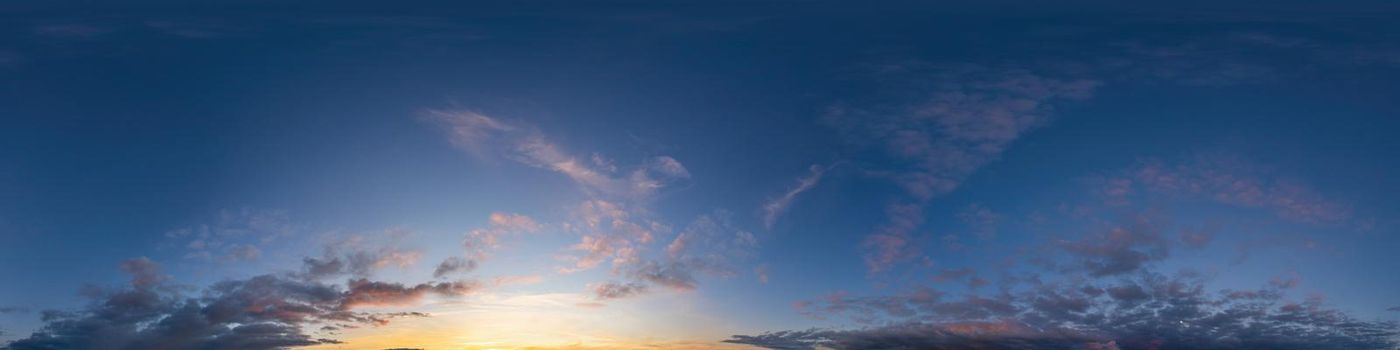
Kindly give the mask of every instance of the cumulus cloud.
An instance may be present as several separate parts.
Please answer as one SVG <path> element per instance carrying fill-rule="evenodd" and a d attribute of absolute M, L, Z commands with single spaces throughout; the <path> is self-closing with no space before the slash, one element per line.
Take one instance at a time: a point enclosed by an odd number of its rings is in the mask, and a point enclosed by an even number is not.
<path fill-rule="evenodd" d="M 797 184 L 779 196 L 771 199 L 762 206 L 763 212 L 763 221 L 765 228 L 770 229 L 785 212 L 786 212 L 798 195 L 815 187 L 821 180 L 823 176 L 830 168 L 815 164 L 809 167 L 809 174 L 797 179 Z"/>
<path fill-rule="evenodd" d="M 1170 276 L 1156 272 L 1174 245 L 1194 246 L 1166 235 L 1168 224 L 1158 211 L 1149 210 L 1116 221 L 1093 220 L 1096 226 L 1080 238 L 1057 238 L 1034 252 L 1047 255 L 1028 258 L 1033 264 L 1003 269 L 996 289 L 984 290 L 976 287 L 987 284 L 970 268 L 948 268 L 932 275 L 931 282 L 968 281 L 969 288 L 938 289 L 918 282 L 893 294 L 862 296 L 840 291 L 795 303 L 799 313 L 818 319 L 845 318 L 868 328 L 799 330 L 736 336 L 727 341 L 774 349 L 1182 349 L 1396 349 L 1400 328 L 1395 322 L 1361 320 L 1329 306 L 1319 295 L 1300 300 L 1289 298 L 1301 279 L 1293 272 L 1262 281 L 1260 288 L 1211 290 L 1208 278 L 1187 269 Z"/>
<path fill-rule="evenodd" d="M 864 243 L 867 266 L 872 273 L 887 270 L 895 264 L 918 257 L 919 253 L 910 247 L 916 230 L 922 223 L 922 209 L 931 198 L 954 190 L 979 168 L 997 159 L 1015 141 L 1034 128 L 1048 123 L 1055 104 L 1061 101 L 1088 98 L 1100 83 L 1092 80 L 1055 78 L 1020 70 L 936 66 L 918 62 L 905 62 L 900 64 L 883 66 L 876 75 L 900 91 L 895 100 L 864 107 L 840 106 L 832 109 L 825 118 L 855 143 L 879 150 L 886 158 L 882 163 L 893 165 L 885 169 L 871 170 L 894 181 L 908 195 L 907 199 L 889 205 L 889 221 L 869 236 Z"/>
<path fill-rule="evenodd" d="M 1028 349 L 1043 350 L 1070 350 L 1107 349 L 1111 348 L 1094 348 L 1089 344 L 1103 344 L 1083 336 L 1065 332 L 1039 330 L 1015 323 L 995 323 L 921 324 L 902 324 L 862 330 L 822 330 L 784 331 L 753 336 L 739 335 L 724 342 L 752 345 L 770 349 L 796 350 L 835 349 L 906 349 L 939 350 L 976 349 L 997 350 Z"/>
<path fill-rule="evenodd" d="M 402 268 L 414 265 L 419 259 L 421 254 L 413 250 L 408 250 L 395 246 L 391 243 L 376 242 L 372 243 L 365 242 L 365 236 L 353 236 L 348 239 L 327 244 L 321 256 L 303 258 L 304 274 L 310 278 L 319 279 L 347 276 L 368 277 L 376 271 L 388 267 L 397 267 Z"/>
<path fill-rule="evenodd" d="M 735 336 L 727 342 L 777 349 L 1089 349 L 1357 349 L 1394 350 L 1400 326 L 1393 322 L 1360 320 L 1329 307 L 1318 297 L 1300 301 L 1286 299 L 1277 284 L 1254 290 L 1226 290 L 1215 293 L 1206 292 L 1203 280 L 1190 274 L 1168 277 L 1143 271 L 1132 278 L 1086 283 L 1043 284 L 989 298 L 972 295 L 951 299 L 938 292 L 922 289 L 906 294 L 878 297 L 833 296 L 804 306 L 828 313 L 851 313 L 900 321 L 878 327 L 850 330 L 806 330 Z"/>
<path fill-rule="evenodd" d="M 348 289 L 343 298 L 341 308 L 346 309 L 367 306 L 402 306 L 416 304 L 424 297 L 430 293 L 446 296 L 455 296 L 464 295 L 474 291 L 477 287 L 474 283 L 460 282 L 449 282 L 425 283 L 409 286 L 397 283 L 380 282 L 363 279 L 355 279 L 348 282 Z"/>
<path fill-rule="evenodd" d="M 131 284 L 137 288 L 151 288 L 165 281 L 168 276 L 161 274 L 157 264 L 144 257 L 123 261 L 120 265 L 120 269 L 131 276 Z"/>
<path fill-rule="evenodd" d="M 1137 271 L 1150 262 L 1165 259 L 1169 253 L 1169 243 L 1161 236 L 1161 223 L 1153 221 L 1151 217 L 1144 215 L 1136 218 L 1130 223 L 1113 227 L 1104 232 L 1073 241 L 1061 241 L 1060 246 L 1076 259 L 1086 273 L 1093 277 L 1120 275 Z"/>
<path fill-rule="evenodd" d="M 418 301 L 428 294 L 459 296 L 474 291 L 474 284 L 463 282 L 426 283 L 411 286 L 361 279 L 351 280 L 345 288 L 292 275 L 267 274 L 244 279 L 222 281 L 209 286 L 196 295 L 181 294 L 183 289 L 168 285 L 158 272 L 158 267 L 146 258 L 127 260 L 120 267 L 132 277 L 128 287 L 116 289 L 99 289 L 87 293 L 94 300 L 85 308 L 73 312 L 45 311 L 42 327 L 31 335 L 4 346 L 4 350 L 58 349 L 282 349 L 320 344 L 339 344 L 338 340 L 313 337 L 304 328 L 331 325 L 382 325 L 394 318 L 424 316 L 420 313 L 369 313 L 354 310 L 362 306 L 407 305 Z"/>
<path fill-rule="evenodd" d="M 459 257 L 450 257 L 443 260 L 434 270 L 433 276 L 436 278 L 441 278 L 460 272 L 466 272 L 474 270 L 477 266 L 477 262 Z"/>

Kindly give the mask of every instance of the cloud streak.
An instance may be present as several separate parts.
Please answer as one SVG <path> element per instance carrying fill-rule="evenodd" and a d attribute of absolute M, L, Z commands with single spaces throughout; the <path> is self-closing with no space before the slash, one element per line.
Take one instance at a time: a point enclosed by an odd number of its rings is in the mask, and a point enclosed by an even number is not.
<path fill-rule="evenodd" d="M 763 224 L 766 229 L 771 229 L 780 217 L 786 212 L 798 195 L 815 187 L 821 180 L 824 175 L 832 167 L 825 167 L 818 165 L 813 165 L 809 167 L 809 174 L 803 177 L 797 179 L 797 184 L 785 192 L 780 196 L 771 199 L 762 206 L 763 212 Z"/>

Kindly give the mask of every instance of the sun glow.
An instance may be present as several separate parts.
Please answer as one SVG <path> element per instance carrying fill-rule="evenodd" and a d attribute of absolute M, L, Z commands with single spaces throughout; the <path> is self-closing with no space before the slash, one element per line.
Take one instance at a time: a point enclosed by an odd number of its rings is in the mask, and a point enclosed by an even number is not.
<path fill-rule="evenodd" d="M 401 348 L 485 350 L 549 349 L 628 349 L 657 348 L 659 339 L 666 339 L 665 348 L 725 348 L 715 342 L 716 336 L 707 334 L 673 334 L 678 328 L 665 326 L 666 322 L 655 315 L 639 312 L 645 308 L 646 300 L 602 306 L 589 296 L 571 293 L 514 294 L 484 294 L 467 300 L 434 303 L 415 310 L 429 313 L 431 317 L 413 318 L 398 318 L 384 326 L 347 329 L 337 336 L 345 344 L 329 344 L 311 347 L 315 349 L 378 349 Z M 661 315 L 664 319 L 683 320 L 685 316 Z M 687 327 L 692 332 L 703 330 L 704 326 Z M 383 309 L 375 312 L 392 312 L 400 310 Z"/>

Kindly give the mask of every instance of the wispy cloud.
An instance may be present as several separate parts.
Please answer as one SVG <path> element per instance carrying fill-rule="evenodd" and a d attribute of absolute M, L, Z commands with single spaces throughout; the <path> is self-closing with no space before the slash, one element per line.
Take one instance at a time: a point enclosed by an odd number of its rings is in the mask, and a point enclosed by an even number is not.
<path fill-rule="evenodd" d="M 59 38 L 90 38 L 109 33 L 111 30 L 103 27 L 89 24 L 73 23 L 58 23 L 56 24 L 47 24 L 36 26 L 33 30 L 35 34 L 43 36 Z"/>
<path fill-rule="evenodd" d="M 780 217 L 786 212 L 798 195 L 815 187 L 821 180 L 823 176 L 832 166 L 823 166 L 815 164 L 809 167 L 809 174 L 797 179 L 797 184 L 788 190 L 780 196 L 771 199 L 762 206 L 763 212 L 763 221 L 765 228 L 771 229 Z"/>
<path fill-rule="evenodd" d="M 166 237 L 173 243 L 180 245 L 186 251 L 185 258 L 207 261 L 242 261 L 255 260 L 261 256 L 262 247 L 300 232 L 301 228 L 292 223 L 286 212 L 245 208 L 237 210 L 223 210 L 209 223 L 175 229 L 167 232 Z"/>
<path fill-rule="evenodd" d="M 600 167 L 586 158 L 576 157 L 548 139 L 540 132 L 532 128 L 509 123 L 474 112 L 462 111 L 433 111 L 426 112 L 427 119 L 442 127 L 448 134 L 450 143 L 481 156 L 493 151 L 503 152 L 506 157 L 527 165 L 549 170 L 566 176 L 575 181 L 587 193 L 609 199 L 639 201 L 649 198 L 658 190 L 677 181 L 688 179 L 690 174 L 680 162 L 668 156 L 655 156 L 629 173 L 616 174 L 611 167 Z"/>
<path fill-rule="evenodd" d="M 915 240 L 914 231 L 921 226 L 923 206 L 933 197 L 954 190 L 979 168 L 997 159 L 1016 140 L 1035 127 L 1048 123 L 1056 102 L 1088 98 L 1100 83 L 1090 79 L 1056 78 L 1015 69 L 995 69 L 971 66 L 939 66 L 917 61 L 879 66 L 875 73 L 876 78 L 896 87 L 918 91 L 911 97 L 906 91 L 893 101 L 866 106 L 836 106 L 825 118 L 858 144 L 868 145 L 883 152 L 889 167 L 872 171 L 892 180 L 904 190 L 909 198 L 887 205 L 888 221 L 865 239 L 866 262 L 871 273 L 888 270 L 895 264 L 921 257 L 915 247 L 908 246 Z"/>
<path fill-rule="evenodd" d="M 653 285 L 683 292 L 697 287 L 699 275 L 729 277 L 741 270 L 737 264 L 750 260 L 758 240 L 748 231 L 735 227 L 725 210 L 701 215 L 682 230 L 673 231 L 673 226 L 656 217 L 651 208 L 659 192 L 690 179 L 691 173 L 680 161 L 665 155 L 649 157 L 629 171 L 621 171 L 616 162 L 596 153 L 586 157 L 578 156 L 550 140 L 541 132 L 521 122 L 506 122 L 474 112 L 454 111 L 428 111 L 426 118 L 443 128 L 454 145 L 481 156 L 498 154 L 522 164 L 555 172 L 571 179 L 588 198 L 573 208 L 570 219 L 558 225 L 563 231 L 578 234 L 579 241 L 567 248 L 570 254 L 561 258 L 570 264 L 557 269 L 563 274 L 593 269 L 606 263 L 612 275 L 626 281 L 595 284 L 589 290 L 601 299 L 616 299 L 649 291 Z M 484 232 L 468 242 L 491 245 L 495 236 Z M 534 222 L 516 222 L 530 226 Z"/>
<path fill-rule="evenodd" d="M 1286 179 L 1270 173 L 1261 166 L 1237 156 L 1213 154 L 1196 156 L 1189 160 L 1173 164 L 1157 159 L 1143 161 L 1126 174 L 1110 180 L 1117 189 L 1105 193 L 1116 202 L 1123 202 L 1121 198 L 1134 195 L 1144 191 L 1159 195 L 1174 197 L 1180 199 L 1203 199 L 1236 206 L 1268 209 L 1284 220 L 1315 224 L 1331 224 L 1344 223 L 1354 218 L 1350 206 L 1325 196 L 1300 182 Z"/>

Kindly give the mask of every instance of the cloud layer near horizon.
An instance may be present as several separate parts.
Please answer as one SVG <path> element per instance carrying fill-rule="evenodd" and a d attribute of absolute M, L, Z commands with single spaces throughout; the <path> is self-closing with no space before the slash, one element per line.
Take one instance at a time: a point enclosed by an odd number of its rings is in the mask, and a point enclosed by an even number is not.
<path fill-rule="evenodd" d="M 131 276 L 129 287 L 114 289 L 89 288 L 84 292 L 90 299 L 89 307 L 76 311 L 45 311 L 43 317 L 45 326 L 29 336 L 4 346 L 4 350 L 71 349 L 209 349 L 280 349 L 320 344 L 335 344 L 341 341 L 311 334 L 307 329 L 316 326 L 339 328 L 383 325 L 398 317 L 423 317 L 428 315 L 414 312 L 403 313 L 363 312 L 356 309 L 373 306 L 411 306 L 429 295 L 453 297 L 469 294 L 475 290 L 474 284 L 463 282 L 437 282 L 412 285 L 367 280 L 362 278 L 349 280 L 344 286 L 323 283 L 293 274 L 266 274 L 244 279 L 222 281 L 209 286 L 196 295 L 183 294 L 181 286 L 168 284 L 156 264 L 146 258 L 127 260 L 120 267 Z"/>

